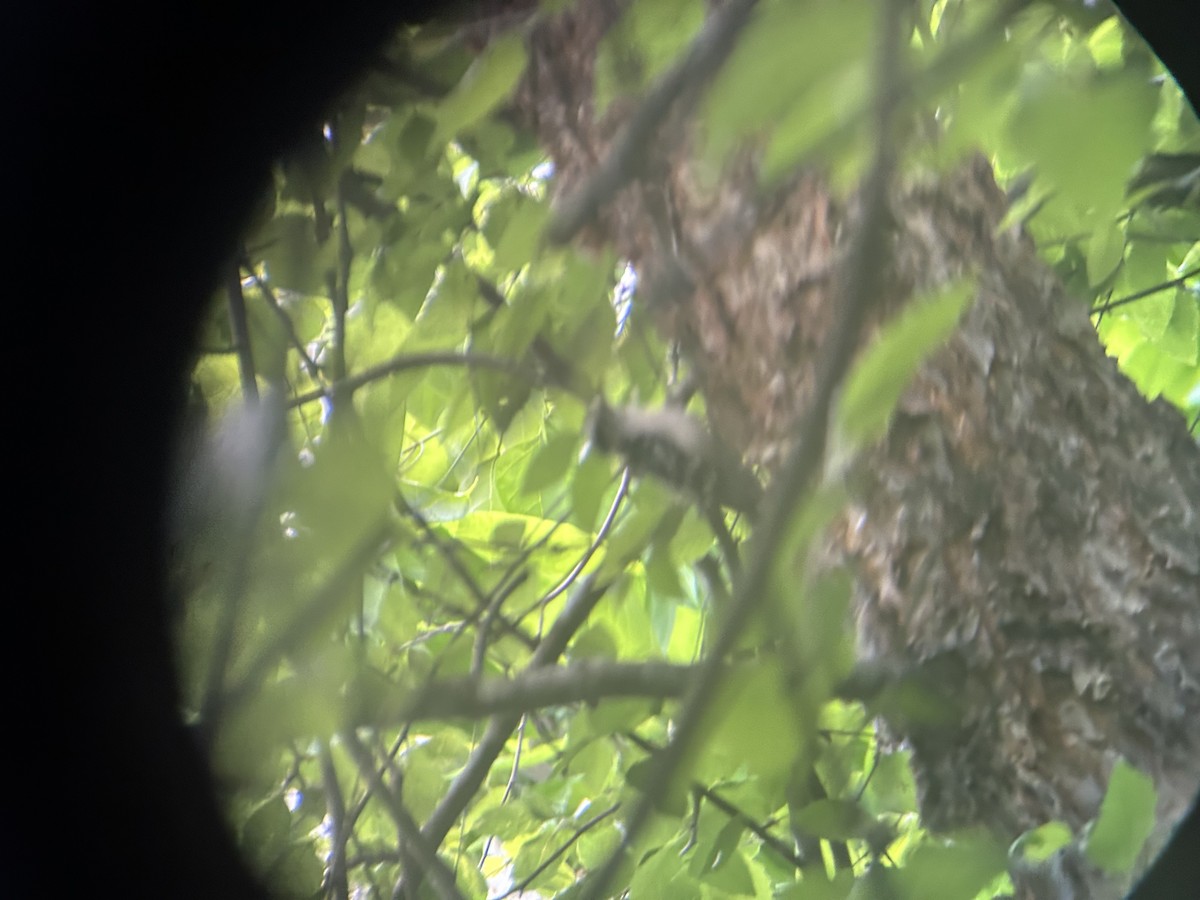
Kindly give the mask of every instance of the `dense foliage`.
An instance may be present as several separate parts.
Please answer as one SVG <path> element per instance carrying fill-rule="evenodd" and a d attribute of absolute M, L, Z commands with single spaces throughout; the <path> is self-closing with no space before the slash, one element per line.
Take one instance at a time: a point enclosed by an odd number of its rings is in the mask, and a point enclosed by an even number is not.
<path fill-rule="evenodd" d="M 711 698 L 701 741 L 670 785 L 656 785 L 650 761 L 671 736 L 672 718 L 732 581 L 712 523 L 692 498 L 587 446 L 585 421 L 594 396 L 658 407 L 678 377 L 670 351 L 638 308 L 637 273 L 609 252 L 542 243 L 553 169 L 505 112 L 527 62 L 520 28 L 476 44 L 468 27 L 432 26 L 404 32 L 308 142 L 283 161 L 200 337 L 191 394 L 210 422 L 193 438 L 179 503 L 179 581 L 187 596 L 177 618 L 185 714 L 208 742 L 243 852 L 284 896 L 389 896 L 407 868 L 441 896 L 566 896 L 620 844 L 628 804 L 652 789 L 659 806 L 617 876 L 633 897 L 869 897 L 885 877 L 900 896 L 966 898 L 1004 892 L 1006 849 L 977 834 L 933 838 L 922 830 L 904 750 L 877 746 L 868 709 L 832 697 L 854 663 L 844 582 L 821 581 L 788 608 L 804 636 L 804 689 L 789 695 L 779 662 L 753 652 L 769 629 L 761 623 L 742 641 L 745 658 Z M 912 5 L 910 65 L 922 85 L 912 117 L 930 132 L 908 140 L 900 174 L 942 169 L 981 147 L 1012 194 L 1014 210 L 1073 295 L 1092 303 L 1100 338 L 1149 398 L 1162 395 L 1194 419 L 1200 411 L 1200 127 L 1177 86 L 1117 15 L 1076 3 L 1029 6 L 988 44 L 970 42 L 991 5 L 922 0 Z M 698 108 L 704 152 L 719 161 L 745 134 L 765 135 L 766 172 L 821 165 L 848 186 L 864 171 L 874 15 L 817 0 L 764 3 Z M 901 319 L 856 366 L 840 412 L 844 453 L 878 432 L 904 379 L 953 324 L 965 296 L 958 292 Z M 635 4 L 608 41 L 597 74 L 597 105 L 649 87 L 685 49 L 704 17 L 703 0 Z M 1153 790 L 1139 772 L 1119 768 L 1091 838 L 1095 859 L 1120 871 L 1132 867 L 1153 810 Z M 793 558 L 840 506 L 835 475 L 792 519 Z M 789 811 L 785 789 L 801 757 L 815 765 L 829 797 Z M 1011 851 L 1036 860 L 1074 836 L 1052 821 Z M 794 832 L 820 840 L 826 865 L 797 869 Z M 736 541 L 753 530 L 731 513 L 726 522 Z"/>

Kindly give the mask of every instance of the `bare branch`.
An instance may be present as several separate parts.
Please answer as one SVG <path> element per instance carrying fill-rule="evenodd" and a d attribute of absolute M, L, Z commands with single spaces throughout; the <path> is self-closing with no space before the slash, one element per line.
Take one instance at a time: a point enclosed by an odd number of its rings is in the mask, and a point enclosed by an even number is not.
<path fill-rule="evenodd" d="M 489 715 L 519 714 L 546 707 L 582 702 L 595 703 L 604 699 L 618 697 L 672 698 L 682 696 L 697 671 L 697 666 L 659 662 L 623 663 L 606 660 L 585 660 L 565 667 L 549 666 L 530 669 L 514 679 L 464 677 L 429 682 L 393 712 L 380 715 L 366 711 L 372 721 L 359 723 L 382 727 L 399 722 L 426 719 L 477 718 Z"/>
<path fill-rule="evenodd" d="M 397 828 L 402 844 L 401 852 L 406 862 L 406 868 L 417 867 L 428 879 L 441 900 L 464 900 L 457 887 L 453 872 L 437 854 L 436 849 L 423 835 L 408 811 L 381 778 L 369 753 L 351 729 L 342 733 L 341 738 L 358 765 L 361 773 L 369 782 L 374 795 L 381 800 Z"/>
<path fill-rule="evenodd" d="M 230 324 L 234 343 L 238 358 L 240 379 L 243 395 L 247 403 L 252 404 L 257 402 L 258 394 L 253 356 L 250 344 L 249 329 L 241 283 L 236 265 L 228 278 L 227 291 Z"/>
<path fill-rule="evenodd" d="M 365 385 L 402 371 L 434 366 L 458 366 L 491 369 L 536 380 L 535 374 L 527 367 L 515 361 L 483 354 L 447 350 L 405 354 L 401 354 L 345 378 L 326 388 L 317 388 L 292 398 L 286 404 L 286 408 L 291 409 L 329 397 L 340 391 L 351 393 Z"/>

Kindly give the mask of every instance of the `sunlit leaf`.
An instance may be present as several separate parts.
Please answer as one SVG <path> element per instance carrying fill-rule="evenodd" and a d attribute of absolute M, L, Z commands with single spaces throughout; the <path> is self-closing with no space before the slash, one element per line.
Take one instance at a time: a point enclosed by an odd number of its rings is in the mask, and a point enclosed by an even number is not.
<path fill-rule="evenodd" d="M 1085 82 L 1046 71 L 1029 81 L 1025 96 L 1013 119 L 1012 139 L 1038 162 L 1040 172 L 1059 190 L 1064 199 L 1083 208 L 1091 208 L 1104 218 L 1120 209 L 1124 181 L 1150 142 L 1149 127 L 1157 101 L 1147 80 L 1131 72 L 1091 79 Z"/>
<path fill-rule="evenodd" d="M 1200 361 L 1200 296 L 1180 288 L 1175 291 L 1174 301 L 1171 318 L 1161 338 L 1157 343 L 1159 349 L 1182 364 L 1194 366 Z"/>
<path fill-rule="evenodd" d="M 894 883 L 903 898 L 971 898 L 1005 869 L 1007 860 L 1004 848 L 990 836 L 982 833 L 968 832 L 947 840 L 941 844 L 927 843 L 917 847 L 906 859 L 904 867 L 894 870 Z"/>
<path fill-rule="evenodd" d="M 577 844 L 577 852 L 581 863 L 590 870 L 597 868 L 603 864 L 620 843 L 621 837 L 621 831 L 615 823 L 605 822 L 593 829 L 583 836 Z"/>
<path fill-rule="evenodd" d="M 783 3 L 760 6 L 707 95 L 704 121 L 711 158 L 723 159 L 738 139 L 778 120 L 799 96 L 812 89 L 820 77 L 854 60 L 855 54 L 867 52 L 871 9 L 866 5 L 848 5 L 828 1 L 802 4 Z"/>
<path fill-rule="evenodd" d="M 1177 292 L 1170 290 L 1164 290 L 1138 299 L 1121 308 L 1121 315 L 1134 321 L 1144 336 L 1151 340 L 1158 340 L 1164 336 L 1173 316 Z"/>
<path fill-rule="evenodd" d="M 549 215 L 549 209 L 547 205 L 525 199 L 519 203 L 507 222 L 502 234 L 495 244 L 495 262 L 501 269 L 516 270 L 532 260 L 539 241 L 543 226 Z"/>
<path fill-rule="evenodd" d="M 525 492 L 533 493 L 559 481 L 566 475 L 577 453 L 578 437 L 570 434 L 553 435 L 535 453 L 527 466 L 522 488 Z"/>
<path fill-rule="evenodd" d="M 1089 282 L 1093 286 L 1098 286 L 1109 278 L 1121 262 L 1125 248 L 1125 238 L 1124 229 L 1115 224 L 1108 226 L 1100 225 L 1095 229 L 1088 244 L 1087 257 L 1087 270 Z"/>
<path fill-rule="evenodd" d="M 762 664 L 732 672 L 722 682 L 712 702 L 702 741 L 697 773 L 701 779 L 719 777 L 744 766 L 752 773 L 764 778 L 779 778 L 789 771 L 803 744 L 803 739 L 793 715 L 787 713 L 792 701 L 782 690 L 782 676 L 777 664 Z"/>
<path fill-rule="evenodd" d="M 456 87 L 443 101 L 437 112 L 437 125 L 432 141 L 435 145 L 445 142 L 460 130 L 478 121 L 509 95 L 515 86 L 526 64 L 525 38 L 517 31 L 494 39 L 480 57 L 474 61 Z"/>
<path fill-rule="evenodd" d="M 1009 854 L 1033 863 L 1045 862 L 1059 850 L 1069 844 L 1074 839 L 1074 834 L 1066 823 L 1056 820 L 1044 824 L 1021 835 L 1014 843 Z"/>
<path fill-rule="evenodd" d="M 660 898 L 678 896 L 698 896 L 699 888 L 692 879 L 687 876 L 678 855 L 678 846 L 668 845 L 661 848 L 639 864 L 629 884 L 629 900 L 660 900 Z"/>
<path fill-rule="evenodd" d="M 1126 873 L 1131 871 L 1145 842 L 1154 829 L 1157 794 L 1153 781 L 1146 775 L 1123 760 L 1118 760 L 1111 774 L 1108 787 L 1097 817 L 1087 834 L 1084 850 L 1087 856 L 1093 863 L 1112 873 Z"/>

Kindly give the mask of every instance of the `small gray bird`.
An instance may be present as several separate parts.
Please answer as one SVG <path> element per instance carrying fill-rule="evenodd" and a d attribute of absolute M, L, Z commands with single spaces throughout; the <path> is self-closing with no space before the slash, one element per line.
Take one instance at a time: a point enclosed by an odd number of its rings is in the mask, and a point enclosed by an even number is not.
<path fill-rule="evenodd" d="M 590 407 L 585 429 L 592 446 L 601 452 L 620 454 L 636 474 L 652 476 L 694 497 L 706 506 L 713 504 L 729 508 L 753 518 L 757 514 L 762 498 L 762 485 L 735 453 L 708 430 L 700 420 L 679 408 L 668 406 L 649 411 L 634 406 L 612 407 L 599 395 Z"/>

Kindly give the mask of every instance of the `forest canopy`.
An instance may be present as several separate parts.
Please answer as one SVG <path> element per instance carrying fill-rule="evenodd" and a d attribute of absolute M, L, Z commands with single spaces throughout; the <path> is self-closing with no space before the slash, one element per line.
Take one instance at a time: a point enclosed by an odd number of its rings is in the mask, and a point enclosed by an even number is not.
<path fill-rule="evenodd" d="M 700 232 L 694 214 L 681 226 L 670 207 L 644 235 L 614 202 L 630 180 L 683 182 L 653 169 L 638 127 L 686 134 L 660 161 L 709 192 L 691 210 L 743 202 L 722 185 L 752 182 L 753 211 L 713 219 L 696 259 L 723 260 L 735 233 L 764 231 L 769 200 L 812 190 L 808 172 L 841 210 L 832 266 L 886 272 L 894 245 L 870 237 L 873 205 L 896 186 L 937 182 L 983 159 L 1003 193 L 1008 212 L 992 231 L 1026 235 L 1061 288 L 1062 309 L 1084 311 L 1095 336 L 1146 398 L 1200 432 L 1200 123 L 1171 75 L 1105 3 L 730 2 L 714 12 L 701 0 L 628 4 L 595 42 L 586 81 L 535 51 L 541 30 L 597 3 L 498 4 L 502 9 L 402 30 L 367 62 L 367 76 L 280 162 L 198 335 L 172 528 L 181 713 L 206 746 L 244 856 L 281 897 L 1004 897 L 1016 871 L 1042 870 L 1057 852 L 1076 846 L 1089 863 L 1123 884 L 1144 866 L 1160 792 L 1151 773 L 1117 760 L 1085 823 L 1053 816 L 1003 839 L 987 828 L 931 828 L 913 772 L 909 724 L 933 730 L 956 704 L 974 702 L 933 654 L 910 670 L 863 666 L 853 570 L 813 561 L 856 501 L 855 466 L 896 422 L 896 410 L 921 367 L 945 346 L 987 279 L 966 269 L 941 283 L 915 283 L 813 396 L 827 392 L 818 440 L 769 445 L 719 427 L 713 376 L 664 321 L 670 294 L 703 290 L 694 258 L 676 272 L 650 250 Z M 589 96 L 591 122 L 547 124 L 541 90 L 558 76 Z M 811 451 L 792 504 L 782 502 L 789 461 Z M 548 148 L 538 129 L 554 129 L 562 146 Z M 854 298 L 854 276 L 829 276 Z"/>

